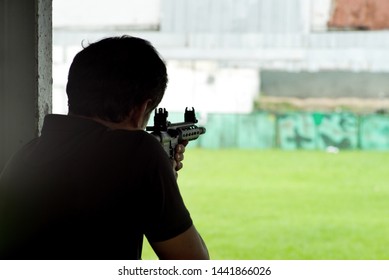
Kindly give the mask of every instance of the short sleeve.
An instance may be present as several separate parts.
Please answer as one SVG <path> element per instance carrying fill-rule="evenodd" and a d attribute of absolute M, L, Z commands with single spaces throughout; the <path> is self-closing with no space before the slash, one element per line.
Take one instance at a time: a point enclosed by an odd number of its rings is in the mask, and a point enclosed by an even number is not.
<path fill-rule="evenodd" d="M 176 178 L 172 168 L 170 160 L 160 144 L 156 141 L 157 146 L 155 146 L 151 149 L 152 155 L 148 169 L 149 175 L 149 182 L 145 192 L 145 204 L 148 207 L 144 207 L 146 218 L 144 222 L 145 234 L 149 241 L 157 242 L 170 239 L 184 232 L 193 224 L 189 212 L 186 207 L 180 193 Z"/>

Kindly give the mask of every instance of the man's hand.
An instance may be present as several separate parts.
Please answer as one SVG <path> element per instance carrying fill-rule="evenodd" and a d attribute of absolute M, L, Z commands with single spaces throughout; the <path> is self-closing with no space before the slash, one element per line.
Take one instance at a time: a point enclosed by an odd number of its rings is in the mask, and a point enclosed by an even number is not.
<path fill-rule="evenodd" d="M 182 161 L 184 160 L 184 156 L 185 148 L 188 143 L 188 141 L 186 140 L 176 146 L 175 149 L 175 153 L 173 163 L 173 169 L 176 175 L 177 178 L 178 176 L 177 170 L 178 171 L 183 168 L 183 164 Z"/>

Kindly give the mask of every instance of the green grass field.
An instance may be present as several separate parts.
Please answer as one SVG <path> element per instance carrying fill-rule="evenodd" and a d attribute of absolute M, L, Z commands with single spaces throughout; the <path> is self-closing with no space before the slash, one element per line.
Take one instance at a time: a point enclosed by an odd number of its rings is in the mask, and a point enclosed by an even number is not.
<path fill-rule="evenodd" d="M 299 260 L 322 259 L 339 260 L 374 259 L 389 259 L 389 152 L 342 151 L 338 154 L 329 154 L 323 151 L 237 150 L 212 150 L 188 149 L 185 154 L 184 169 L 180 171 L 179 182 L 182 194 L 196 225 L 206 242 L 212 259 L 268 259 Z M 145 240 L 143 259 L 157 259 Z"/>

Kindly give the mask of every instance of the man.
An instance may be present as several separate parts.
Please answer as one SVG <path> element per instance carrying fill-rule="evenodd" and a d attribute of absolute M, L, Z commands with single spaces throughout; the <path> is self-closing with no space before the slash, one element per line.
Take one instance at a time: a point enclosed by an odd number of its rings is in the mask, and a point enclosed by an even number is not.
<path fill-rule="evenodd" d="M 150 43 L 139 38 L 125 36 L 104 39 L 85 48 L 75 56 L 69 71 L 67 90 L 69 109 L 69 115 L 49 115 L 45 117 L 41 136 L 29 143 L 11 159 L 0 178 L 0 259 L 140 259 L 144 234 L 160 259 L 209 259 L 206 246 L 194 226 L 180 194 L 176 180 L 177 172 L 181 167 L 186 143 L 178 144 L 173 164 L 159 142 L 144 130 L 151 113 L 161 101 L 167 85 L 166 66 Z"/>

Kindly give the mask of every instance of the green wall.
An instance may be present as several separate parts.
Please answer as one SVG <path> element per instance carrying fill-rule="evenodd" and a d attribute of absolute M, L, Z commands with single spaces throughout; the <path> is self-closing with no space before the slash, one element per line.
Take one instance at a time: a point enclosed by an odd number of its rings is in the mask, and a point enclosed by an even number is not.
<path fill-rule="evenodd" d="M 250 114 L 229 114 L 211 113 L 203 116 L 198 112 L 199 125 L 207 127 L 206 134 L 201 136 L 198 140 L 191 142 L 189 147 L 220 148 L 252 148 L 265 149 L 278 148 L 288 150 L 302 149 L 323 150 L 333 147 L 340 149 L 389 150 L 389 115 L 359 115 L 351 113 L 322 113 L 318 112 L 310 113 L 303 112 L 283 113 L 258 112 Z M 168 120 L 174 123 L 184 121 L 183 113 L 169 113 Z M 153 117 L 148 124 L 152 125 Z"/>
<path fill-rule="evenodd" d="M 289 113 L 283 114 L 267 113 L 263 112 L 246 115 L 240 114 L 208 114 L 205 125 L 207 132 L 195 143 L 191 143 L 191 146 L 198 146 L 206 148 L 257 148 L 261 149 L 278 148 L 287 150 L 304 149 L 326 149 L 332 146 L 342 150 L 351 149 L 389 150 L 389 116 L 383 115 L 357 115 L 349 113 Z"/>

